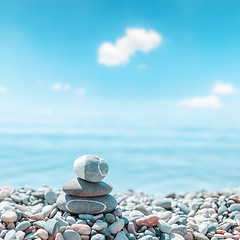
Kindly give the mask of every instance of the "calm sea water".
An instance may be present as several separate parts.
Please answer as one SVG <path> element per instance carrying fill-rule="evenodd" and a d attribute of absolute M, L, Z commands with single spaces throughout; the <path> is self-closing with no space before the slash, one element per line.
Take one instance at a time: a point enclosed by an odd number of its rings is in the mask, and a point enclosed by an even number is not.
<path fill-rule="evenodd" d="M 32 134 L 32 131 L 12 132 L 2 130 L 0 134 L 0 185 L 22 186 L 27 185 L 38 187 L 44 184 L 60 189 L 64 182 L 75 176 L 72 166 L 75 159 L 79 156 L 86 154 L 98 154 L 108 162 L 110 168 L 107 179 L 114 186 L 114 192 L 119 192 L 131 188 L 136 190 L 141 189 L 149 193 L 160 194 L 166 194 L 174 191 L 179 192 L 190 190 L 235 188 L 240 186 L 240 131 L 232 130 L 218 131 L 202 129 L 180 129 L 172 130 L 140 129 L 126 129 L 89 132 L 74 129 L 70 131 L 59 132 L 39 130 Z"/>

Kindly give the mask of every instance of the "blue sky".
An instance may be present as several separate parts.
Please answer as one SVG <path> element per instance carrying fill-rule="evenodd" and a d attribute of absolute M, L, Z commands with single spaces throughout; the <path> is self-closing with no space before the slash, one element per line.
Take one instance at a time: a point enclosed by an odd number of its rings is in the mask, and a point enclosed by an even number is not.
<path fill-rule="evenodd" d="M 228 1 L 194 1 L 190 0 L 172 1 L 78 1 L 26 1 L 0 0 L 0 122 L 3 126 L 7 124 L 23 124 L 56 123 L 69 125 L 83 122 L 95 125 L 99 122 L 113 124 L 170 127 L 181 127 L 192 126 L 240 128 L 240 30 L 240 1 Z"/>

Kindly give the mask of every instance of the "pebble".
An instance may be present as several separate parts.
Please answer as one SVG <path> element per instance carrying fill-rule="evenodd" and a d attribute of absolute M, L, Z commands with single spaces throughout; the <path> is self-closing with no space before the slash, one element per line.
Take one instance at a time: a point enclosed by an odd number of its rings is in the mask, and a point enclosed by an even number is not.
<path fill-rule="evenodd" d="M 173 234 L 170 234 L 170 239 L 173 240 L 184 240 L 184 237 L 179 234 L 175 233 L 171 233 Z"/>
<path fill-rule="evenodd" d="M 105 236 L 102 234 L 98 234 L 100 233 L 93 235 L 91 238 L 91 240 L 105 240 Z"/>
<path fill-rule="evenodd" d="M 183 236 L 187 231 L 187 227 L 184 225 L 175 225 L 177 226 L 172 226 L 172 231 L 170 232 L 175 233 L 182 235 Z"/>
<path fill-rule="evenodd" d="M 156 216 L 154 215 L 151 215 L 147 216 L 140 218 L 136 220 L 136 224 L 140 226 L 144 226 L 144 225 L 148 227 L 156 226 L 159 220 L 160 219 Z"/>
<path fill-rule="evenodd" d="M 229 208 L 230 213 L 231 212 L 236 211 L 240 211 L 240 204 L 236 203 L 232 204 L 231 205 Z"/>
<path fill-rule="evenodd" d="M 119 232 L 118 232 L 115 238 L 115 240 L 128 240 L 127 236 L 126 235 L 123 231 Z"/>
<path fill-rule="evenodd" d="M 163 220 L 159 220 L 158 224 L 157 225 L 161 232 L 169 234 L 171 233 L 172 229 L 171 225 L 170 225 Z"/>
<path fill-rule="evenodd" d="M 137 205 L 132 209 L 137 210 L 141 212 L 145 215 L 149 215 L 149 213 L 145 206 L 143 204 L 139 204 Z"/>
<path fill-rule="evenodd" d="M 98 182 L 102 180 L 106 175 L 108 171 L 108 166 L 104 159 L 96 155 L 85 155 L 75 160 L 74 165 L 74 170 L 78 177 L 79 177 L 84 180 L 91 182 Z"/>
<path fill-rule="evenodd" d="M 4 190 L 1 189 L 0 192 L 0 201 L 10 196 L 10 193 L 8 191 Z"/>
<path fill-rule="evenodd" d="M 105 216 L 106 222 L 110 224 L 114 223 L 115 221 L 116 220 L 114 215 L 110 213 L 107 213 Z"/>
<path fill-rule="evenodd" d="M 59 217 L 56 217 L 55 219 L 57 222 L 57 226 L 59 229 L 63 226 L 68 226 L 68 222 Z"/>
<path fill-rule="evenodd" d="M 76 223 L 76 221 L 74 217 L 70 216 L 69 215 L 66 219 L 67 222 L 71 225 Z"/>
<path fill-rule="evenodd" d="M 62 194 L 58 197 L 57 202 L 57 204 L 58 208 L 64 211 L 65 211 L 76 214 L 82 213 L 89 214 L 97 214 L 110 212 L 114 210 L 117 205 L 117 201 L 116 200 L 112 195 L 108 194 L 103 196 L 93 197 L 92 197 L 90 202 L 88 198 L 83 198 L 79 199 L 79 197 L 71 196 L 67 194 Z"/>
<path fill-rule="evenodd" d="M 97 220 L 94 224 L 92 228 L 93 229 L 98 231 L 102 231 L 101 230 L 108 227 L 108 224 L 105 222 L 101 220 Z"/>
<path fill-rule="evenodd" d="M 137 235 L 137 233 L 133 222 L 129 222 L 128 225 L 128 232 L 133 234 L 136 235 Z"/>
<path fill-rule="evenodd" d="M 17 231 L 15 235 L 16 238 L 20 240 L 24 239 L 25 235 L 25 233 L 24 232 L 20 230 L 21 231 Z"/>
<path fill-rule="evenodd" d="M 137 210 L 133 210 L 133 212 L 132 210 L 128 217 L 128 220 L 131 221 L 135 221 L 135 220 L 140 218 L 145 216 L 144 215 L 142 212 L 141 212 Z"/>
<path fill-rule="evenodd" d="M 171 208 L 171 201 L 168 199 L 158 199 L 160 200 L 155 200 L 151 203 L 155 206 L 156 206 L 164 208 L 168 210 L 172 209 Z"/>
<path fill-rule="evenodd" d="M 68 194 L 70 195 L 84 197 L 92 197 L 105 195 L 111 192 L 112 190 L 112 186 L 108 183 L 104 181 L 102 181 L 95 183 L 90 182 L 83 180 L 82 179 L 78 177 L 68 181 L 63 185 L 63 191 Z"/>
<path fill-rule="evenodd" d="M 178 208 L 179 206 L 180 210 L 186 214 L 188 214 L 190 211 L 188 207 L 184 204 L 182 203 L 178 203 Z"/>
<path fill-rule="evenodd" d="M 61 233 L 57 233 L 55 239 L 56 240 L 64 240 L 64 238 L 62 234 Z"/>
<path fill-rule="evenodd" d="M 115 234 L 123 229 L 124 225 L 124 220 L 120 219 L 118 220 L 112 224 L 108 227 L 112 234 Z"/>
<path fill-rule="evenodd" d="M 15 230 L 12 230 L 8 231 L 4 237 L 4 240 L 10 240 L 15 239 L 16 231 Z"/>
<path fill-rule="evenodd" d="M 81 237 L 80 236 L 76 231 L 72 230 L 66 230 L 65 232 L 64 230 L 63 236 L 64 240 L 81 240 Z"/>
<path fill-rule="evenodd" d="M 2 214 L 1 219 L 3 222 L 7 223 L 11 223 L 16 221 L 17 219 L 17 214 L 15 212 L 11 211 L 6 211 L 6 212 Z"/>
<path fill-rule="evenodd" d="M 50 190 L 46 192 L 45 191 L 44 196 L 45 200 L 51 205 L 55 203 L 57 199 L 57 196 L 55 192 Z"/>
<path fill-rule="evenodd" d="M 208 238 L 204 235 L 202 233 L 194 232 L 193 235 L 195 240 L 208 240 Z"/>
<path fill-rule="evenodd" d="M 18 231 L 24 231 L 31 226 L 31 223 L 28 221 L 24 221 L 22 222 L 17 225 L 15 230 Z"/>
<path fill-rule="evenodd" d="M 38 229 L 36 233 L 36 235 L 42 239 L 43 240 L 47 240 L 48 238 L 48 232 L 46 230 L 42 229 Z"/>
<path fill-rule="evenodd" d="M 58 222 L 54 219 L 49 219 L 46 223 L 45 221 L 44 228 L 50 235 L 56 234 L 55 233 L 57 229 L 57 226 Z"/>
<path fill-rule="evenodd" d="M 73 230 L 77 232 L 81 235 L 83 234 L 84 235 L 89 235 L 91 232 L 91 227 L 86 224 L 73 224 L 72 227 Z"/>

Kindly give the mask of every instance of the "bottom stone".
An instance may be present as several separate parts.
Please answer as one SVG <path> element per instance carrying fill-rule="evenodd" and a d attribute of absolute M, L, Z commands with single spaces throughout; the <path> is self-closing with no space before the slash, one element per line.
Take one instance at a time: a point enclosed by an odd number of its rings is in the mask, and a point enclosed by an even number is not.
<path fill-rule="evenodd" d="M 105 213 L 113 211 L 116 207 L 117 206 L 117 202 L 115 198 L 111 195 L 109 194 L 103 196 L 93 197 L 79 197 L 73 196 L 63 193 L 58 197 L 57 202 L 57 204 L 58 208 L 64 211 L 74 214 L 94 214 Z"/>

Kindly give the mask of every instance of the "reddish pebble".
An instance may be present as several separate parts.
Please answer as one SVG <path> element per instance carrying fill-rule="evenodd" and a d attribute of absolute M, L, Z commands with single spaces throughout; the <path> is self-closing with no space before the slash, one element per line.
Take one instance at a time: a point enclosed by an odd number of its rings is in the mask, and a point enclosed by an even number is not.
<path fill-rule="evenodd" d="M 151 215 L 147 216 L 140 218 L 136 220 L 137 225 L 141 226 L 145 226 L 150 227 L 157 225 L 157 224 L 159 220 L 160 219 L 156 216 L 154 215 Z"/>
<path fill-rule="evenodd" d="M 240 235 L 240 232 L 235 229 L 234 229 L 232 233 L 235 235 Z"/>
<path fill-rule="evenodd" d="M 120 208 L 118 208 L 114 210 L 113 214 L 116 218 L 117 215 L 117 217 L 121 217 L 122 213 Z"/>
<path fill-rule="evenodd" d="M 223 235 L 227 232 L 225 230 L 217 229 L 216 232 L 218 234 L 223 234 Z"/>
<path fill-rule="evenodd" d="M 15 224 L 13 223 L 8 223 L 7 226 L 8 230 L 11 230 L 15 228 Z"/>
<path fill-rule="evenodd" d="M 34 226 L 30 226 L 25 232 L 26 235 L 35 231 L 35 227 Z"/>
<path fill-rule="evenodd" d="M 40 213 L 37 213 L 31 216 L 30 219 L 35 220 L 39 221 L 37 220 L 43 220 L 44 219 L 44 215 L 41 211 Z"/>
<path fill-rule="evenodd" d="M 81 235 L 83 234 L 84 235 L 89 235 L 91 233 L 91 229 L 88 225 L 84 224 L 73 224 L 72 226 L 73 230 L 77 232 Z"/>
<path fill-rule="evenodd" d="M 229 198 L 229 200 L 232 200 L 237 203 L 240 203 L 240 200 L 235 198 Z"/>

